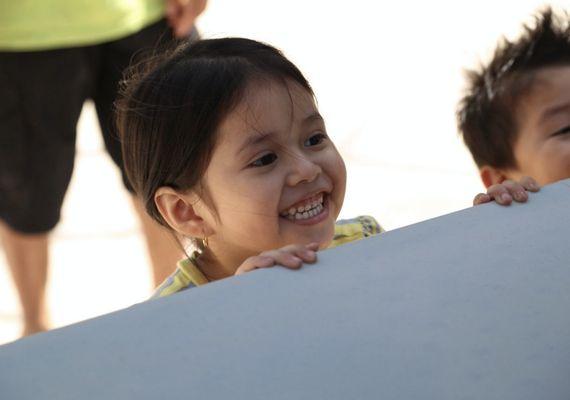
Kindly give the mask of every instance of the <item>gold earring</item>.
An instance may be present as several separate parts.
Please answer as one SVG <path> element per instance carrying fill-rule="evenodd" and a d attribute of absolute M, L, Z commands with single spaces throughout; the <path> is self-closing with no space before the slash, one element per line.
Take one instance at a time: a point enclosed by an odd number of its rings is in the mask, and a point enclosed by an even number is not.
<path fill-rule="evenodd" d="M 203 249 L 207 248 L 209 243 L 208 242 L 208 238 L 206 235 L 202 240 L 202 245 Z"/>

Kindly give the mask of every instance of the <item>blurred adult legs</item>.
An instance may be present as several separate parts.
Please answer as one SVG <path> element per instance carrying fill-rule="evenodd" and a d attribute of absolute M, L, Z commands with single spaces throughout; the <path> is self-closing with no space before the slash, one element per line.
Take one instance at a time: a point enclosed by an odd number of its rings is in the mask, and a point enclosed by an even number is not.
<path fill-rule="evenodd" d="M 21 234 L 0 222 L 0 237 L 4 250 L 7 262 L 13 278 L 19 297 L 23 314 L 23 336 L 46 330 L 48 326 L 48 320 L 45 295 L 46 289 L 48 261 L 48 250 L 49 234 Z"/>

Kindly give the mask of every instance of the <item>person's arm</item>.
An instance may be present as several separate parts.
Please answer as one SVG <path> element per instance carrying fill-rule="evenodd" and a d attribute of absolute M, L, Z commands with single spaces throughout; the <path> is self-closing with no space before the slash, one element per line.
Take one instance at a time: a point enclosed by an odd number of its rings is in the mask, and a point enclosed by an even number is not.
<path fill-rule="evenodd" d="M 192 30 L 196 19 L 204 10 L 206 8 L 207 0 L 165 0 L 166 10 L 166 17 L 170 26 L 172 29 L 175 37 L 180 38 L 188 36 Z"/>

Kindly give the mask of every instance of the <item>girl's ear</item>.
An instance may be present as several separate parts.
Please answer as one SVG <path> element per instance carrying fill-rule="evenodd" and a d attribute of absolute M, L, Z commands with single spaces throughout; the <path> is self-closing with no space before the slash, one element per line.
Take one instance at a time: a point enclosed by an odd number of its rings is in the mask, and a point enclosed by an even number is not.
<path fill-rule="evenodd" d="M 506 174 L 501 170 L 487 165 L 484 166 L 479 169 L 479 173 L 482 180 L 486 188 L 488 188 L 493 185 L 501 183 L 508 178 Z"/>
<path fill-rule="evenodd" d="M 204 238 L 209 236 L 214 233 L 211 227 L 196 211 L 195 205 L 199 199 L 193 194 L 182 194 L 170 187 L 161 187 L 156 192 L 154 198 L 155 203 L 160 213 L 167 223 L 176 231 L 188 237 Z"/>

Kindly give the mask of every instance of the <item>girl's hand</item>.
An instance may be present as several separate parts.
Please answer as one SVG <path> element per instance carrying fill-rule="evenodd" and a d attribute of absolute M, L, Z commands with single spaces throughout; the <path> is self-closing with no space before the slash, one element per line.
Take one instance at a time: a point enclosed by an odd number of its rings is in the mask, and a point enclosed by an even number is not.
<path fill-rule="evenodd" d="M 514 199 L 516 202 L 525 203 L 528 199 L 527 191 L 534 192 L 539 192 L 540 187 L 534 179 L 530 177 L 524 177 L 518 182 L 511 180 L 506 180 L 499 184 L 492 185 L 487 189 L 487 193 L 480 193 L 476 195 L 473 201 L 474 206 L 490 202 L 490 201 L 495 200 L 498 204 L 506 206 L 510 205 Z"/>
<path fill-rule="evenodd" d="M 245 260 L 238 268 L 235 273 L 235 275 L 240 275 L 259 268 L 266 268 L 278 265 L 291 269 L 299 269 L 303 263 L 315 263 L 317 258 L 316 253 L 318 249 L 318 243 L 313 243 L 306 245 L 289 245 L 279 249 L 266 251 Z"/>

